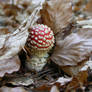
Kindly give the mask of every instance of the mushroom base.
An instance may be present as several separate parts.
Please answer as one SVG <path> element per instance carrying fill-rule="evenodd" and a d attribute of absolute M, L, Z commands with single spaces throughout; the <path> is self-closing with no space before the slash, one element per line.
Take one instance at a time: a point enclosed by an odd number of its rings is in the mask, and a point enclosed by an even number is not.
<path fill-rule="evenodd" d="M 26 67 L 30 70 L 34 70 L 38 72 L 41 71 L 46 64 L 47 62 L 48 54 L 44 55 L 44 57 L 40 57 L 36 56 L 36 55 L 29 58 L 27 58 Z"/>

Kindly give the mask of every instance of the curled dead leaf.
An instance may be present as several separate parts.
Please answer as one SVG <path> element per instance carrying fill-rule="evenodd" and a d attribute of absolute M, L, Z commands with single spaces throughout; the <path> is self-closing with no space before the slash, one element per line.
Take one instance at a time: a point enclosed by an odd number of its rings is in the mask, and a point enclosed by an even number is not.
<path fill-rule="evenodd" d="M 48 25 L 50 28 L 51 26 L 51 28 L 54 32 L 55 34 L 60 31 L 63 31 L 62 28 L 65 28 L 70 22 L 72 18 L 72 12 L 71 1 L 69 0 L 56 0 L 52 1 L 54 0 L 48 0 L 50 1 L 46 1 L 46 3 L 41 11 L 41 16 L 44 24 Z"/>
<path fill-rule="evenodd" d="M 1 43 L 3 38 L 3 42 L 4 43 L 0 44 L 0 47 L 3 47 L 1 48 L 0 49 L 0 60 L 2 60 L 8 58 L 10 58 L 15 55 L 22 49 L 26 42 L 26 40 L 28 36 L 28 32 L 26 31 L 22 32 L 17 33 L 19 34 L 12 35 L 8 34 L 10 35 L 1 35 L 0 37 L 0 41 Z"/>
<path fill-rule="evenodd" d="M 84 65 L 83 63 L 84 63 L 83 61 L 87 60 L 90 55 L 92 51 L 92 29 L 80 29 L 77 33 L 73 33 L 68 36 L 63 40 L 59 40 L 56 42 L 56 46 L 54 52 L 51 57 L 51 60 L 57 64 L 59 64 L 57 65 L 61 67 L 68 66 L 69 66 L 69 68 L 73 66 L 74 67 L 76 66 L 77 69 L 76 70 L 78 72 L 80 68 L 80 67 Z M 75 69 L 71 69 L 72 71 L 71 71 L 72 73 Z M 68 70 L 68 67 L 65 67 L 67 68 L 63 68 L 66 69 Z M 80 66 L 77 68 L 78 64 Z"/>
<path fill-rule="evenodd" d="M 15 71 L 18 71 L 20 67 L 20 61 L 18 57 L 19 56 L 14 56 L 14 57 L 7 59 L 0 60 L 0 77 L 2 77 L 6 74 L 4 73 L 9 73 L 9 74 Z"/>

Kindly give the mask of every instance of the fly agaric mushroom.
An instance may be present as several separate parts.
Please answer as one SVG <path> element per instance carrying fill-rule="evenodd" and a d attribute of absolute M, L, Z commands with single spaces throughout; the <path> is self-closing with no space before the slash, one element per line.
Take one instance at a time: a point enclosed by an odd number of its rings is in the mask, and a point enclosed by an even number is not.
<path fill-rule="evenodd" d="M 41 24 L 40 24 L 33 26 L 29 31 L 29 36 L 27 42 L 27 47 L 30 48 L 31 56 L 31 57 L 27 59 L 28 62 L 26 64 L 28 68 L 28 69 L 32 69 L 38 71 L 42 70 L 42 69 L 44 66 L 46 64 L 49 50 L 51 50 L 52 46 L 53 48 L 54 42 L 54 36 L 53 32 L 50 28 L 45 25 Z"/>

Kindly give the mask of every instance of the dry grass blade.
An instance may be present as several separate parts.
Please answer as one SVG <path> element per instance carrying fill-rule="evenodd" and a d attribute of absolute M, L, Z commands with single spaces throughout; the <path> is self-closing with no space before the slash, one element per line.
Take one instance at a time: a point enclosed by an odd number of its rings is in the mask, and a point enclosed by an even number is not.
<path fill-rule="evenodd" d="M 48 1 L 47 1 L 45 5 L 44 6 L 44 7 L 41 12 L 42 20 L 43 18 L 43 23 L 51 27 L 55 34 L 56 33 L 60 31 L 63 31 L 61 29 L 66 27 L 70 22 L 72 18 L 72 12 L 71 1 L 69 0 L 56 0 L 52 1 L 54 0 L 50 0 Z"/>

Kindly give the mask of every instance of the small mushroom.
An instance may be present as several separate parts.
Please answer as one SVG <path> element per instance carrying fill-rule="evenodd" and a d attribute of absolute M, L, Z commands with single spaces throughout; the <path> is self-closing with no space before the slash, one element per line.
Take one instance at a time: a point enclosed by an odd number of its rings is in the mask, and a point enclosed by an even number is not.
<path fill-rule="evenodd" d="M 33 26 L 29 31 L 29 36 L 27 42 L 27 47 L 30 48 L 31 56 L 31 57 L 27 59 L 26 66 L 27 64 L 28 69 L 30 69 L 33 70 L 31 69 L 38 71 L 42 70 L 42 69 L 45 65 L 47 63 L 47 59 L 49 55 L 48 54 L 48 53 L 54 45 L 54 36 L 53 32 L 50 28 L 45 25 L 41 24 L 40 24 Z"/>

